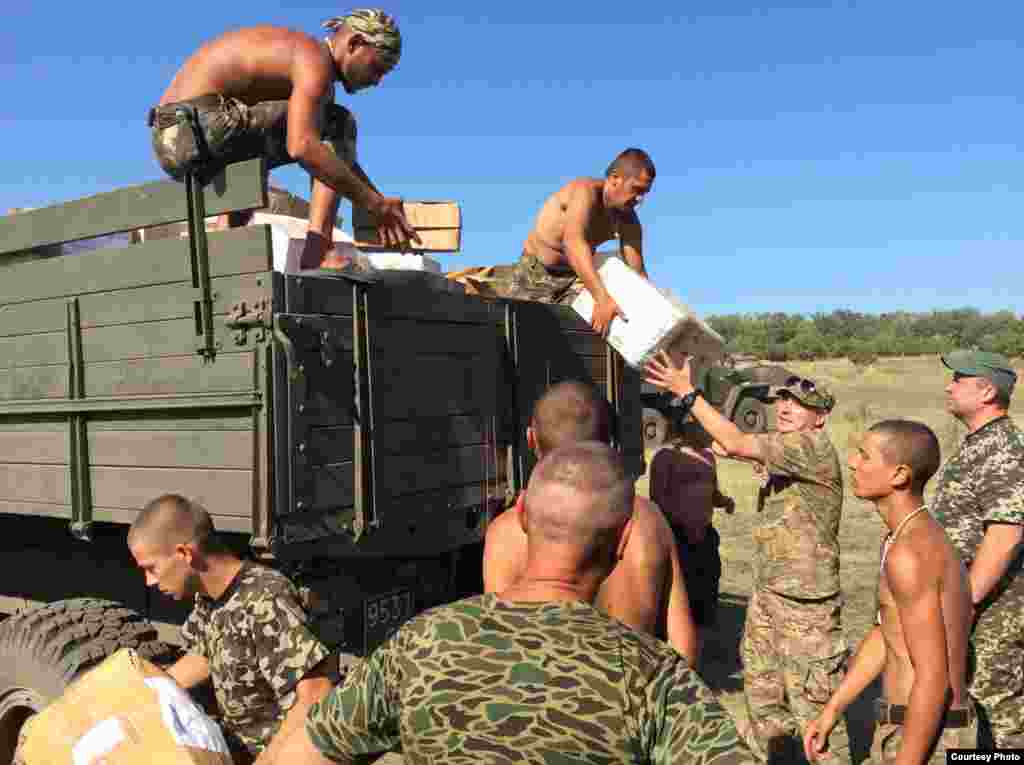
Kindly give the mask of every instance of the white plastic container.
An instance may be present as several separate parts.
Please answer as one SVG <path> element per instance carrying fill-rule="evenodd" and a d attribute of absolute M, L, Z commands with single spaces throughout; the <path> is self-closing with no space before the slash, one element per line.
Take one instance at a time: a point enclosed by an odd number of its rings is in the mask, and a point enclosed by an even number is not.
<path fill-rule="evenodd" d="M 667 289 L 658 288 L 617 257 L 599 255 L 594 258 L 597 270 L 606 288 L 619 306 L 627 321 L 617 316 L 612 320 L 606 341 L 620 353 L 630 366 L 640 369 L 661 350 L 666 350 L 679 361 L 684 353 L 692 355 L 694 367 L 702 367 L 715 362 L 723 355 L 724 339 L 696 315 L 694 311 Z M 589 324 L 593 313 L 594 301 L 589 291 L 583 290 L 571 304 L 575 311 Z"/>
<path fill-rule="evenodd" d="M 387 253 L 372 253 L 367 256 L 374 267 L 380 270 L 390 270 L 417 271 L 440 274 L 441 270 L 440 262 L 431 256 L 419 254 Z"/>

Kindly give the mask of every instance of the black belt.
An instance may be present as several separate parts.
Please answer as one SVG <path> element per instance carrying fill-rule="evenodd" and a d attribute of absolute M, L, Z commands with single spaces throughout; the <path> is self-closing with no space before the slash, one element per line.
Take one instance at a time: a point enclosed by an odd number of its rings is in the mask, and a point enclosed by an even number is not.
<path fill-rule="evenodd" d="M 195 114 L 196 109 L 208 109 L 217 107 L 223 102 L 223 97 L 214 93 L 180 101 L 156 106 L 148 109 L 146 121 L 148 127 L 157 127 L 163 129 L 182 122 L 182 114 Z"/>
<path fill-rule="evenodd" d="M 905 705 L 890 704 L 879 699 L 876 703 L 876 721 L 880 724 L 887 724 L 900 725 L 904 724 L 907 709 Z M 973 707 L 969 707 L 947 710 L 943 719 L 941 728 L 962 728 L 967 727 L 973 723 L 974 719 Z"/>

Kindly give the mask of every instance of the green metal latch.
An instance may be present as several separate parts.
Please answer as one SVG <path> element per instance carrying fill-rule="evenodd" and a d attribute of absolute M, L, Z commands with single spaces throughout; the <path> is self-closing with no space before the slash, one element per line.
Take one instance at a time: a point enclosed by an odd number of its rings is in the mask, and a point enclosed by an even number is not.
<path fill-rule="evenodd" d="M 236 345 L 243 346 L 248 342 L 248 330 L 255 330 L 255 340 L 260 343 L 266 339 L 267 330 L 271 325 L 270 299 L 262 299 L 250 305 L 245 301 L 234 304 L 225 321 L 225 326 L 234 330 L 233 338 Z"/>

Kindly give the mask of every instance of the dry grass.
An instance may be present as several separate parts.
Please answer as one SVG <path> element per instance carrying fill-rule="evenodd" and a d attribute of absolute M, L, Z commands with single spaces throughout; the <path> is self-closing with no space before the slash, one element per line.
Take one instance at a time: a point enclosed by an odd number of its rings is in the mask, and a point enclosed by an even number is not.
<path fill-rule="evenodd" d="M 844 466 L 848 450 L 869 425 L 882 419 L 897 417 L 920 420 L 937 432 L 945 458 L 955 451 L 965 429 L 946 412 L 944 389 L 950 376 L 937 357 L 918 357 L 903 359 L 884 359 L 863 370 L 844 360 L 787 363 L 786 367 L 831 387 L 838 401 L 827 426 Z M 757 491 L 750 466 L 722 459 L 719 463 L 719 479 L 722 491 L 736 498 L 736 512 L 731 515 L 720 514 L 714 519 L 722 540 L 723 577 L 718 629 L 707 649 L 706 678 L 733 714 L 740 718 L 745 716 L 737 648 L 751 586 L 752 529 L 756 521 L 755 497 Z M 882 524 L 871 505 L 852 496 L 847 485 L 840 534 L 842 554 L 841 573 L 844 601 L 843 626 L 853 651 L 873 621 Z M 852 708 L 849 719 L 855 762 L 866 756 L 870 742 L 870 705 L 868 699 Z M 1024 400 L 1018 396 L 1011 413 L 1024 422 Z M 638 481 L 638 491 L 647 496 L 647 477 Z"/>

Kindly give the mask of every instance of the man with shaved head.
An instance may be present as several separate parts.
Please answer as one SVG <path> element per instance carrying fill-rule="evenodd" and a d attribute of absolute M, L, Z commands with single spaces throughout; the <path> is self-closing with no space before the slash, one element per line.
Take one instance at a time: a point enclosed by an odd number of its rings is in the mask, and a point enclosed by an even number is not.
<path fill-rule="evenodd" d="M 878 625 L 863 639 L 845 678 L 818 716 L 805 730 L 805 753 L 813 761 L 823 753 L 831 730 L 846 708 L 881 675 L 884 695 L 877 706 L 877 722 L 872 749 L 872 763 L 946 763 L 948 749 L 974 749 L 977 741 L 977 718 L 967 687 L 968 647 L 972 618 L 970 582 L 964 565 L 940 524 L 929 514 L 923 499 L 924 486 L 939 467 L 940 451 L 936 435 L 924 424 L 903 420 L 886 420 L 871 427 L 849 459 L 854 495 L 873 502 L 888 531 L 882 543 L 878 593 Z"/>
<path fill-rule="evenodd" d="M 605 612 L 638 630 L 664 638 L 695 667 L 697 662 L 697 634 L 691 615 L 686 586 L 672 530 L 659 508 L 644 498 L 635 496 L 633 528 L 622 560 L 600 587 L 596 602 Z M 562 446 L 581 441 L 611 442 L 611 415 L 607 401 L 590 385 L 575 380 L 553 385 L 537 402 L 527 434 L 527 443 L 539 458 Z M 508 589 L 522 576 L 527 560 L 527 537 L 522 525 L 523 501 L 521 496 L 514 507 L 489 524 L 484 547 L 484 592 L 499 592 Z"/>
<path fill-rule="evenodd" d="M 222 718 L 224 731 L 236 763 L 271 762 L 287 733 L 301 725 L 309 707 L 329 691 L 328 651 L 308 628 L 307 618 L 294 585 L 279 572 L 240 559 L 218 540 L 208 511 L 180 495 L 168 494 L 154 499 L 140 513 L 127 534 L 130 551 L 145 576 L 146 584 L 177 600 L 194 600 L 194 607 L 181 631 L 185 655 L 166 671 L 184 688 L 191 688 L 211 679 Z"/>
<path fill-rule="evenodd" d="M 364 762 L 385 751 L 400 750 L 409 763 L 589 763 L 609 762 L 730 764 L 754 762 L 736 734 L 735 725 L 687 662 L 667 645 L 615 621 L 591 605 L 602 582 L 618 564 L 634 530 L 633 482 L 618 453 L 605 444 L 581 441 L 553 450 L 533 470 L 519 519 L 527 538 L 527 562 L 522 576 L 505 591 L 476 596 L 427 611 L 407 622 L 367 659 L 354 663 L 342 684 L 311 709 L 305 729 L 289 738 L 278 761 L 292 765 Z"/>

